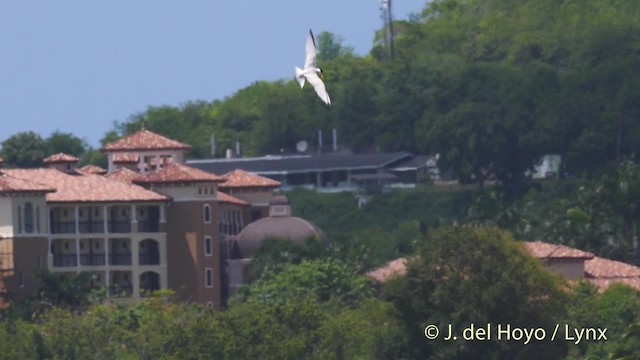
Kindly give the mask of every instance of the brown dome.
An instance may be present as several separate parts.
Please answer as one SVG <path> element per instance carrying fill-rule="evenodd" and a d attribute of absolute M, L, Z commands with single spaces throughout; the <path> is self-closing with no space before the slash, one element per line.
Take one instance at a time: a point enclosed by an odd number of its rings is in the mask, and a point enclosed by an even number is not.
<path fill-rule="evenodd" d="M 297 245 L 303 245 L 308 238 L 318 238 L 326 244 L 326 239 L 321 230 L 309 221 L 297 217 L 287 216 L 280 216 L 276 217 L 268 217 L 260 219 L 248 225 L 238 234 L 236 242 L 241 258 L 252 258 L 264 242 L 269 239 L 288 239 Z"/>

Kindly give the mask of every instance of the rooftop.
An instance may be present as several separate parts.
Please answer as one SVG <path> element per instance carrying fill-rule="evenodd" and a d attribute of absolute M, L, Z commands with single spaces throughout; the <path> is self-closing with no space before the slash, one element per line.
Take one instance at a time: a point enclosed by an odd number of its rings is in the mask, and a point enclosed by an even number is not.
<path fill-rule="evenodd" d="M 136 183 L 192 183 L 215 182 L 222 182 L 226 180 L 223 177 L 182 164 L 178 163 L 172 163 L 162 168 L 146 174 L 141 174 L 133 180 Z"/>
<path fill-rule="evenodd" d="M 533 242 L 524 242 L 525 246 L 528 252 L 533 256 L 540 259 L 551 260 L 568 260 L 566 259 L 585 260 L 591 259 L 595 256 L 591 253 L 566 246 L 557 244 L 552 244 L 539 241 Z"/>
<path fill-rule="evenodd" d="M 110 179 L 108 177 L 80 172 L 73 174 L 64 173 L 56 169 L 44 168 L 36 169 L 7 169 L 2 171 L 10 176 L 26 181 L 36 179 L 47 188 L 52 188 L 57 191 L 46 195 L 47 202 L 59 203 L 74 202 L 96 202 L 167 201 L 167 197 L 152 191 L 147 190 L 140 186 Z"/>
<path fill-rule="evenodd" d="M 63 153 L 58 153 L 45 158 L 43 161 L 45 163 L 74 163 L 78 162 L 79 159 L 75 156 Z"/>
<path fill-rule="evenodd" d="M 0 193 L 21 192 L 54 192 L 55 188 L 28 180 L 17 178 L 7 174 L 6 174 L 4 170 L 0 174 Z"/>
<path fill-rule="evenodd" d="M 79 170 L 86 173 L 93 174 L 106 174 L 107 170 L 102 168 L 98 166 L 89 164 L 82 167 L 77 170 Z"/>
<path fill-rule="evenodd" d="M 339 170 L 375 170 L 398 163 L 403 160 L 410 159 L 412 155 L 406 152 L 388 153 L 350 154 L 295 155 L 258 157 L 252 158 L 195 160 L 187 161 L 189 165 L 214 173 L 227 173 L 237 169 L 263 175 L 274 175 L 281 174 Z"/>
<path fill-rule="evenodd" d="M 278 187 L 282 184 L 280 182 L 245 171 L 240 169 L 237 169 L 222 175 L 227 180 L 219 187 L 224 188 L 257 187 L 266 187 L 273 188 Z"/>
<path fill-rule="evenodd" d="M 241 199 L 234 197 L 223 192 L 217 192 L 217 197 L 219 202 L 226 203 L 228 203 L 242 206 L 246 206 L 250 205 L 249 203 Z"/>
<path fill-rule="evenodd" d="M 151 150 L 187 150 L 191 148 L 191 146 L 165 137 L 143 128 L 137 132 L 119 139 L 113 142 L 106 144 L 101 150 L 105 152 L 130 151 Z"/>

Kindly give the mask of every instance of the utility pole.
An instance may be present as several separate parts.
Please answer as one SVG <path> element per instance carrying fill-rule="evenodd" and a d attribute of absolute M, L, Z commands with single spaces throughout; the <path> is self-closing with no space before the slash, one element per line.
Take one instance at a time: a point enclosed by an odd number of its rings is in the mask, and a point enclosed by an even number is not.
<path fill-rule="evenodd" d="M 393 26 L 392 5 L 391 0 L 381 0 L 382 2 L 380 10 L 381 10 L 381 17 L 383 20 L 384 42 L 389 51 L 389 55 L 392 60 L 394 57 L 394 37 Z"/>

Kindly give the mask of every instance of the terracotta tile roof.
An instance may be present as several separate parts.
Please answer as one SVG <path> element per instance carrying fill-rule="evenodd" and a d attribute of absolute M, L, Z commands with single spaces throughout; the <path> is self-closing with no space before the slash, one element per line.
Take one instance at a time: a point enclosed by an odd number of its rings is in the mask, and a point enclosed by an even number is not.
<path fill-rule="evenodd" d="M 58 153 L 45 158 L 43 161 L 45 163 L 76 163 L 79 159 L 76 157 L 68 154 L 62 153 Z"/>
<path fill-rule="evenodd" d="M 587 280 L 597 287 L 599 292 L 603 292 L 610 286 L 616 283 L 621 283 L 629 286 L 638 290 L 640 290 L 640 278 L 636 277 L 637 278 L 591 278 Z"/>
<path fill-rule="evenodd" d="M 593 278 L 636 278 L 640 279 L 640 267 L 621 262 L 594 256 L 592 259 L 585 261 L 585 276 Z"/>
<path fill-rule="evenodd" d="M 367 276 L 379 282 L 383 282 L 386 281 L 395 275 L 403 275 L 406 273 L 407 259 L 405 258 L 400 258 L 390 261 L 383 266 L 370 271 L 365 274 Z"/>
<path fill-rule="evenodd" d="M 182 149 L 187 150 L 192 146 L 165 137 L 142 128 L 144 129 L 105 145 L 101 150 L 106 152 L 113 151 L 151 150 L 178 150 Z"/>
<path fill-rule="evenodd" d="M 81 202 L 122 202 L 145 201 L 168 201 L 167 197 L 136 185 L 130 184 L 120 181 L 116 181 L 103 176 L 79 172 L 72 175 L 64 173 L 55 169 L 43 168 L 37 169 L 11 169 L 3 170 L 9 175 L 23 180 L 36 179 L 41 183 L 49 187 L 55 188 L 56 192 L 47 194 L 46 197 L 47 202 L 62 203 L 70 202 L 74 203 Z"/>
<path fill-rule="evenodd" d="M 251 187 L 267 187 L 271 188 L 278 187 L 282 184 L 275 180 L 254 174 L 240 169 L 236 169 L 223 175 L 223 176 L 227 181 L 219 186 L 222 188 L 228 188 Z"/>
<path fill-rule="evenodd" d="M 105 177 L 113 180 L 120 181 L 131 184 L 135 178 L 136 178 L 142 174 L 134 171 L 127 168 L 119 168 L 105 175 Z"/>
<path fill-rule="evenodd" d="M 138 163 L 139 161 L 139 157 L 137 154 L 127 153 L 116 153 L 118 154 L 113 154 L 112 159 L 113 163 L 118 164 L 125 164 Z"/>
<path fill-rule="evenodd" d="M 191 183 L 214 182 L 222 182 L 226 180 L 224 178 L 186 165 L 177 163 L 172 163 L 158 170 L 146 174 L 142 174 L 135 179 L 134 180 L 135 183 Z"/>
<path fill-rule="evenodd" d="M 595 257 L 592 253 L 587 252 L 566 246 L 555 244 L 551 244 L 539 241 L 533 242 L 524 242 L 527 251 L 533 256 L 539 259 L 552 260 L 566 260 L 570 259 L 577 260 L 586 260 Z"/>
<path fill-rule="evenodd" d="M 217 198 L 219 202 L 224 203 L 228 203 L 237 205 L 246 206 L 250 205 L 249 203 L 241 199 L 232 196 L 222 192 L 217 192 Z"/>
<path fill-rule="evenodd" d="M 18 178 L 14 177 L 3 172 L 0 172 L 0 193 L 21 192 L 54 192 L 56 188 L 31 181 Z"/>
<path fill-rule="evenodd" d="M 102 168 L 98 166 L 89 164 L 77 169 L 85 173 L 92 174 L 97 174 L 102 175 L 107 173 L 107 170 Z"/>

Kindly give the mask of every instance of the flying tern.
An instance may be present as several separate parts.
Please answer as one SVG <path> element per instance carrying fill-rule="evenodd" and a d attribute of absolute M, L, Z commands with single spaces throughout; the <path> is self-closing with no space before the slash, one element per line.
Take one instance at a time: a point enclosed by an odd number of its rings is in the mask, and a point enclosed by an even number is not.
<path fill-rule="evenodd" d="M 309 82 L 314 88 L 317 94 L 327 105 L 331 105 L 330 98 L 326 90 L 325 85 L 322 80 L 322 70 L 316 66 L 316 49 L 314 37 L 310 28 L 307 39 L 306 46 L 306 56 L 303 70 L 296 66 L 295 71 L 296 78 L 302 89 L 305 83 L 305 80 Z"/>

